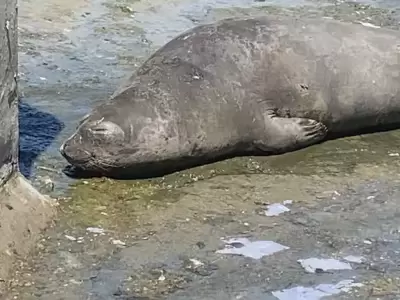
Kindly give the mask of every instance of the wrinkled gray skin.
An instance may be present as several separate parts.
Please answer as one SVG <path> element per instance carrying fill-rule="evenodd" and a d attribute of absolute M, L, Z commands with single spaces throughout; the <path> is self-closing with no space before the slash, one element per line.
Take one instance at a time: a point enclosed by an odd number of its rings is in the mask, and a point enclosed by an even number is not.
<path fill-rule="evenodd" d="M 175 38 L 151 56 L 130 79 L 128 83 L 116 92 L 109 103 L 98 106 L 83 120 L 75 133 L 61 147 L 60 152 L 76 169 L 114 178 L 160 176 L 174 171 L 238 155 L 270 155 L 296 150 L 333 137 L 359 133 L 367 129 L 376 130 L 399 127 L 400 121 L 400 32 L 366 27 L 359 24 L 348 24 L 326 19 L 298 20 L 273 16 L 246 19 L 229 19 L 216 23 L 196 27 Z"/>

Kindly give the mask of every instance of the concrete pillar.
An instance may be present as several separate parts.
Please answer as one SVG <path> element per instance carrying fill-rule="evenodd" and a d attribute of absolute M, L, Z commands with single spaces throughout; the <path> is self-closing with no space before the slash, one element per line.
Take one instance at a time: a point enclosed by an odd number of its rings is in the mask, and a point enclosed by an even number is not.
<path fill-rule="evenodd" d="M 30 250 L 39 234 L 54 214 L 54 207 L 51 200 L 41 194 L 35 189 L 30 184 L 19 172 L 18 165 L 18 106 L 17 83 L 16 79 L 18 63 L 17 39 L 18 35 L 17 26 L 17 0 L 0 0 L 0 297 L 4 291 L 2 285 L 9 275 L 12 265 L 17 258 L 25 256 Z"/>

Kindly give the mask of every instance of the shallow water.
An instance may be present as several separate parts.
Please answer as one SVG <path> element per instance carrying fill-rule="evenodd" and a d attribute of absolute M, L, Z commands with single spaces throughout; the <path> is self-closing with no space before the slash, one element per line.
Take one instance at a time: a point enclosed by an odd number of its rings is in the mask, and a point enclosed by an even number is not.
<path fill-rule="evenodd" d="M 342 1 L 273 1 L 255 2 L 247 0 L 202 1 L 174 0 L 167 1 L 105 0 L 25 0 L 20 3 L 20 85 L 22 94 L 21 115 L 21 168 L 40 188 L 51 194 L 67 194 L 72 199 L 60 200 L 60 214 L 56 226 L 45 233 L 35 254 L 16 268 L 9 299 L 47 299 L 51 300 L 100 299 L 253 299 L 277 299 L 276 294 L 286 298 L 305 294 L 311 299 L 335 294 L 336 299 L 391 299 L 400 292 L 399 252 L 400 228 L 399 194 L 400 188 L 400 130 L 331 141 L 295 152 L 273 157 L 236 158 L 152 180 L 132 181 L 117 181 L 105 179 L 82 180 L 69 187 L 73 181 L 62 174 L 61 169 L 67 164 L 57 151 L 62 140 L 72 133 L 79 119 L 98 103 L 106 100 L 123 80 L 153 51 L 179 33 L 197 24 L 231 16 L 262 14 L 270 12 L 300 16 L 325 16 L 352 21 L 357 20 L 399 29 L 399 8 L 394 1 L 368 1 L 383 8 L 367 7 L 359 1 L 349 4 Z M 308 258 L 341 260 L 350 257 L 352 269 L 307 273 L 297 261 Z M 274 203 L 283 204 L 291 210 L 280 213 L 267 213 Z M 55 182 L 54 192 L 42 185 L 47 178 Z M 278 245 L 289 247 L 277 252 L 269 250 Z M 228 239 L 233 237 L 233 248 L 226 248 Z M 354 262 L 358 256 L 364 258 L 361 263 Z M 219 253 L 232 251 L 239 255 Z"/>

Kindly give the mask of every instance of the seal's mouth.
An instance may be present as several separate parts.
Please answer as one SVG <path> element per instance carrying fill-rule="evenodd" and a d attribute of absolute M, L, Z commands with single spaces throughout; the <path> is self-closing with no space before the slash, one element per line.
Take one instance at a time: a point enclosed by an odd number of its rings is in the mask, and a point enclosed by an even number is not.
<path fill-rule="evenodd" d="M 71 145 L 71 141 L 67 141 L 62 144 L 59 150 L 62 156 L 67 160 L 70 165 L 66 166 L 63 170 L 64 174 L 70 177 L 77 178 L 88 178 L 101 176 L 101 173 L 98 172 L 99 164 L 95 164 L 94 157 L 90 152 L 85 150 L 80 147 Z"/>
<path fill-rule="evenodd" d="M 72 138 L 70 138 L 62 144 L 59 150 L 61 154 L 67 161 L 73 165 L 85 165 L 91 160 L 92 156 L 92 154 L 88 151 L 84 150 L 82 147 L 74 146 L 74 142 Z"/>
<path fill-rule="evenodd" d="M 67 176 L 84 178 L 87 177 L 95 177 L 108 172 L 116 167 L 114 156 L 105 155 L 105 151 L 90 144 L 86 144 L 78 132 L 73 135 L 62 144 L 59 149 L 60 154 L 64 157 L 71 166 L 64 169 L 64 172 Z"/>

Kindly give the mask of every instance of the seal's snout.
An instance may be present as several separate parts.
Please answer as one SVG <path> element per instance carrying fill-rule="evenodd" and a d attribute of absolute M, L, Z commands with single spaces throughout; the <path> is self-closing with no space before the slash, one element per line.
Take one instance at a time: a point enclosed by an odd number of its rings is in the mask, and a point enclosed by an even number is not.
<path fill-rule="evenodd" d="M 76 142 L 82 139 L 76 134 L 70 138 L 63 143 L 60 148 L 59 151 L 64 158 L 73 165 L 85 163 L 91 158 L 91 154 L 81 147 L 83 146 Z"/>
<path fill-rule="evenodd" d="M 124 140 L 125 134 L 121 127 L 114 122 L 103 119 L 93 120 L 86 118 L 78 127 L 75 133 L 62 144 L 59 151 L 64 158 L 73 166 L 86 171 L 98 171 L 97 169 L 109 168 L 115 165 L 118 158 L 116 154 L 119 146 Z"/>

